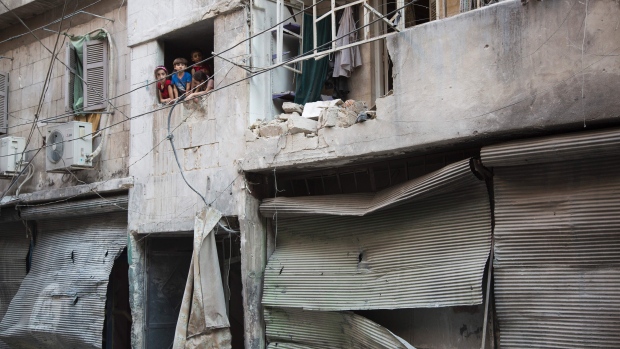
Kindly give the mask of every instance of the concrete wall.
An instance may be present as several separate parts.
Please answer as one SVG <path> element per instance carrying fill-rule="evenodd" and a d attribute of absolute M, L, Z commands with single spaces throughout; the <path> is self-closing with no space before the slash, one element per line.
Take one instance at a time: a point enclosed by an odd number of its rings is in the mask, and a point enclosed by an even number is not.
<path fill-rule="evenodd" d="M 188 1 L 178 0 L 161 1 L 145 0 L 132 0 L 128 2 L 128 26 L 130 30 L 128 34 L 128 41 L 130 46 L 134 46 L 157 38 L 174 30 L 182 28 L 198 21 L 210 18 L 244 7 L 245 1 L 241 0 L 192 0 Z"/>
<path fill-rule="evenodd" d="M 240 211 L 235 195 L 242 189 L 243 181 L 239 175 L 236 160 L 242 158 L 245 150 L 244 133 L 247 127 L 248 99 L 248 84 L 247 80 L 212 93 L 203 104 L 195 103 L 180 105 L 173 111 L 172 124 L 175 145 L 185 174 L 189 182 L 225 215 L 237 215 Z M 132 200 L 140 203 L 140 211 L 130 219 L 130 228 L 137 233 L 193 231 L 195 213 L 204 203 L 183 181 L 167 138 L 168 108 L 132 120 L 130 173 L 143 188 L 141 196 L 132 196 Z M 156 40 L 132 48 L 132 86 L 142 86 L 146 79 L 152 79 L 152 68 L 163 63 L 163 53 Z M 221 15 L 215 18 L 215 50 L 223 50 L 244 39 L 247 34 L 245 12 L 240 10 L 229 14 Z M 140 89 L 131 94 L 131 115 L 136 116 L 159 108 L 153 86 L 147 89 Z M 215 77 L 215 87 L 222 87 L 246 77 L 245 71 L 221 59 L 216 59 L 214 63 Z M 246 51 L 246 45 L 242 45 L 226 53 L 225 58 L 243 55 Z"/>
<path fill-rule="evenodd" d="M 135 118 L 131 121 L 130 164 L 129 171 L 136 183 L 130 194 L 129 228 L 131 235 L 131 249 L 130 275 L 132 283 L 132 313 L 134 320 L 134 327 L 132 331 L 132 348 L 142 348 L 144 344 L 143 330 L 144 307 L 142 290 L 144 271 L 144 257 L 143 242 L 145 234 L 156 233 L 167 234 L 193 230 L 195 213 L 204 206 L 203 201 L 183 181 L 167 137 L 167 121 L 169 109 L 148 113 L 158 108 L 155 88 L 137 89 L 131 96 L 131 115 Z M 249 81 L 236 82 L 246 77 L 246 71 L 221 59 L 214 59 L 215 89 L 236 83 L 213 93 L 203 102 L 177 106 L 173 112 L 171 123 L 178 156 L 187 179 L 213 206 L 225 215 L 242 215 L 245 208 L 244 180 L 239 171 L 238 160 L 242 158 L 245 151 L 244 133 L 248 126 Z M 214 50 L 220 51 L 230 47 L 246 38 L 248 32 L 245 10 L 239 10 L 214 17 Z M 163 63 L 163 49 L 156 40 L 131 47 L 132 87 L 142 86 L 147 78 L 152 81 L 152 72 L 154 67 Z M 241 45 L 223 55 L 238 62 L 247 51 L 247 45 Z M 149 31 L 149 27 L 143 27 L 134 34 L 141 35 Z"/>
<path fill-rule="evenodd" d="M 23 46 L 16 46 L 14 42 L 9 42 L 0 47 L 0 55 L 15 58 L 12 60 L 0 59 L 0 71 L 9 72 L 9 135 L 27 138 L 30 132 L 52 55 L 42 47 L 40 43 L 30 37 L 19 39 Z M 129 122 L 122 122 L 129 113 L 129 96 L 124 96 L 111 101 L 118 110 L 109 119 L 110 124 L 120 123 L 106 131 L 103 139 L 104 145 L 101 154 L 95 160 L 95 169 L 75 172 L 77 179 L 66 174 L 45 173 L 45 148 L 34 159 L 35 174 L 32 179 L 22 187 L 21 193 L 71 186 L 84 182 L 89 183 L 127 176 L 126 166 L 129 153 Z M 115 44 L 115 72 L 109 76 L 115 84 L 110 94 L 115 95 L 127 92 L 129 87 L 129 49 L 126 44 L 127 31 L 124 22 L 126 7 L 117 8 L 113 11 L 98 14 L 110 18 L 121 18 L 113 23 L 102 19 L 89 16 L 90 21 L 68 28 L 68 33 L 74 35 L 82 35 L 99 28 L 104 28 L 109 31 Z M 53 66 L 51 79 L 45 93 L 39 120 L 65 113 L 64 102 L 64 83 L 65 67 L 57 60 Z M 36 150 L 43 145 L 43 136 L 47 136 L 47 127 L 43 126 L 35 130 L 27 150 Z M 52 50 L 57 36 L 42 31 L 36 31 L 44 45 Z M 0 191 L 4 191 L 9 186 L 10 180 L 0 180 Z M 65 60 L 63 47 L 58 57 L 61 61 Z M 73 117 L 67 117 L 56 121 L 69 122 Z M 100 137 L 94 140 L 93 151 L 98 144 Z M 31 159 L 35 152 L 28 152 L 27 160 Z M 106 116 L 102 116 L 102 126 L 106 121 Z M 17 185 L 7 194 L 12 195 Z M 59 46 L 64 41 L 61 35 Z"/>
<path fill-rule="evenodd" d="M 617 97 L 620 92 L 620 39 L 618 23 L 620 4 L 613 0 L 594 0 L 588 2 L 588 14 L 586 19 L 585 2 L 563 1 L 530 2 L 524 7 L 520 1 L 507 1 L 446 19 L 414 27 L 387 39 L 388 48 L 394 64 L 394 95 L 377 100 L 377 119 L 344 129 L 336 128 L 320 130 L 316 139 L 294 139 L 290 136 L 257 140 L 249 143 L 243 167 L 250 172 L 275 167 L 282 169 L 305 166 L 329 166 L 405 153 L 422 152 L 434 147 L 456 147 L 466 144 L 483 144 L 500 140 L 560 130 L 576 130 L 599 124 L 618 123 L 620 113 L 620 101 Z"/>

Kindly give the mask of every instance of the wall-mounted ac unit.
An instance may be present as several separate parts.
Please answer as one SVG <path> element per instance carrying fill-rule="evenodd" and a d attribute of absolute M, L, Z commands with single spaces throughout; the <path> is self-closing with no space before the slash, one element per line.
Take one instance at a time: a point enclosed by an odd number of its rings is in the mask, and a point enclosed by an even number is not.
<path fill-rule="evenodd" d="M 46 142 L 46 172 L 64 172 L 92 168 L 92 159 L 88 159 L 88 155 L 92 154 L 92 124 L 87 122 L 72 121 L 64 124 L 49 126 Z"/>
<path fill-rule="evenodd" d="M 0 138 L 0 178 L 12 178 L 22 170 L 24 164 L 22 160 L 22 155 L 25 149 L 25 138 L 21 137 L 16 137 L 9 136 Z"/>

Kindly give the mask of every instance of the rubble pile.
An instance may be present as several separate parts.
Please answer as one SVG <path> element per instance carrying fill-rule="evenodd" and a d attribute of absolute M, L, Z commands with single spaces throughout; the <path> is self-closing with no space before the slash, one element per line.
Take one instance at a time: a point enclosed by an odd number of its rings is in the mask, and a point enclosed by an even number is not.
<path fill-rule="evenodd" d="M 250 126 L 250 130 L 254 138 L 263 137 L 276 137 L 287 134 L 293 135 L 302 133 L 307 137 L 315 137 L 319 129 L 335 127 L 344 128 L 350 127 L 351 125 L 375 118 L 375 111 L 369 111 L 367 105 L 362 101 L 348 100 L 345 102 L 339 99 L 336 100 L 308 103 L 304 106 L 286 101 L 283 105 L 284 113 L 276 116 L 269 122 L 258 120 Z"/>

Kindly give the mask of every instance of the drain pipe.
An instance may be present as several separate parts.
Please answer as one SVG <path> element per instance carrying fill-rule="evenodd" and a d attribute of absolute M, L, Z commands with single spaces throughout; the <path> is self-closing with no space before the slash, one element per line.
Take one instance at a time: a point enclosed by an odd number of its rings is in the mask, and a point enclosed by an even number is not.
<path fill-rule="evenodd" d="M 110 116 L 114 111 L 110 109 L 112 105 L 109 101 L 109 96 L 116 96 L 115 84 L 116 70 L 114 45 L 112 37 L 108 30 L 104 28 L 99 28 L 92 31 L 88 34 L 98 31 L 102 31 L 106 33 L 107 40 L 109 48 L 108 50 L 109 54 L 108 59 L 109 71 L 110 73 L 108 77 L 108 97 L 106 111 L 101 117 L 106 119 L 100 122 L 100 131 L 94 134 L 92 138 L 94 138 L 101 135 L 101 140 L 98 146 L 91 154 L 87 155 L 87 161 L 91 161 L 100 154 L 103 148 L 104 139 L 105 132 L 108 128 L 111 117 Z"/>

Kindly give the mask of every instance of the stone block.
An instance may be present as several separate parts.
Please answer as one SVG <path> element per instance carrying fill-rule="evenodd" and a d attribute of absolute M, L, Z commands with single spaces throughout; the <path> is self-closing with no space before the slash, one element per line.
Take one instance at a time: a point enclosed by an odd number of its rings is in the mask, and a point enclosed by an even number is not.
<path fill-rule="evenodd" d="M 291 116 L 288 120 L 288 126 L 290 134 L 305 133 L 303 134 L 311 133 L 315 133 L 317 130 L 317 122 L 311 119 L 307 119 L 298 115 L 291 114 Z"/>
<path fill-rule="evenodd" d="M 295 103 L 289 102 L 284 102 L 282 107 L 285 113 L 290 113 L 288 114 L 295 112 L 301 115 L 303 112 L 303 106 Z"/>
<path fill-rule="evenodd" d="M 324 109 L 321 114 L 319 118 L 319 128 L 328 127 L 335 127 L 338 122 L 338 116 L 339 108 L 337 107 L 329 107 L 331 108 Z"/>
<path fill-rule="evenodd" d="M 287 123 L 271 123 L 260 127 L 259 131 L 259 135 L 262 137 L 276 137 L 284 134 L 288 132 L 288 128 Z"/>
<path fill-rule="evenodd" d="M 357 114 L 351 110 L 345 109 L 341 109 L 338 113 L 338 121 L 336 126 L 345 128 L 355 124 L 357 118 Z"/>

